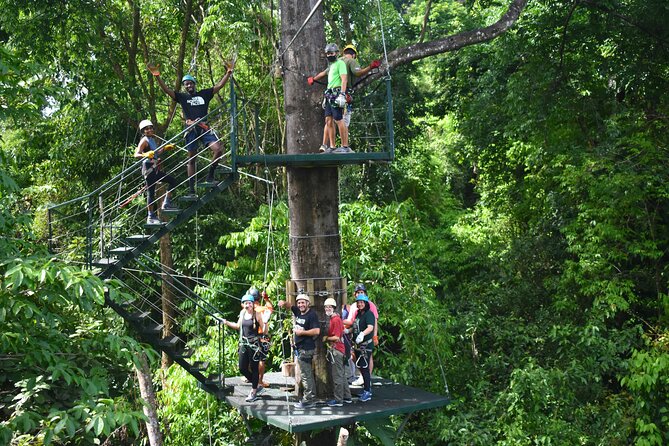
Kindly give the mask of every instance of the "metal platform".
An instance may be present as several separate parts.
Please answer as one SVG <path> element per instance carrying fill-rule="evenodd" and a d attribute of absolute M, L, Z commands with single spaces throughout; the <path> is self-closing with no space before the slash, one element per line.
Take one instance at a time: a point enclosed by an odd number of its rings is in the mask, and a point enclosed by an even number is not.
<path fill-rule="evenodd" d="M 285 392 L 285 387 L 294 387 L 294 379 L 284 377 L 280 372 L 265 373 L 265 380 L 271 385 L 259 399 L 251 403 L 244 402 L 251 389 L 251 384 L 242 382 L 241 377 L 226 378 L 226 384 L 235 386 L 233 394 L 225 398 L 228 403 L 239 410 L 242 414 L 253 417 L 292 433 L 303 432 L 332 427 L 349 425 L 355 422 L 386 418 L 392 415 L 407 414 L 417 411 L 446 406 L 450 401 L 447 397 L 438 395 L 380 378 L 374 377 L 372 390 L 373 396 L 372 401 L 360 402 L 357 397 L 363 389 L 351 386 L 353 402 L 342 407 L 328 407 L 324 402 L 306 410 L 296 410 L 294 405 L 297 401 L 293 392 Z"/>
<path fill-rule="evenodd" d="M 238 155 L 235 163 L 239 166 L 260 165 L 265 166 L 315 167 L 330 166 L 336 166 L 346 164 L 364 164 L 368 162 L 391 162 L 395 158 L 391 152 L 355 152 L 342 154 L 332 153 L 285 154 L 267 155 Z"/>

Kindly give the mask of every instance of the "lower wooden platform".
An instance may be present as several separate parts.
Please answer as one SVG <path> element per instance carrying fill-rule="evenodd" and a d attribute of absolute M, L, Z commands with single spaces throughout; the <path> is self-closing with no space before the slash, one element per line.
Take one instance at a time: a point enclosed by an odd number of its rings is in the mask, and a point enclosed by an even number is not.
<path fill-rule="evenodd" d="M 349 425 L 355 422 L 386 418 L 392 415 L 406 414 L 418 411 L 446 406 L 450 402 L 447 397 L 431 393 L 380 378 L 373 377 L 372 401 L 362 402 L 357 398 L 363 388 L 351 386 L 353 402 L 342 407 L 329 407 L 322 401 L 317 405 L 306 410 L 297 410 L 294 406 L 297 400 L 293 392 L 284 389 L 294 387 L 294 379 L 285 377 L 279 372 L 265 374 L 265 381 L 270 383 L 270 388 L 265 389 L 265 393 L 252 403 L 244 402 L 251 389 L 250 383 L 243 383 L 241 377 L 227 378 L 225 384 L 234 386 L 234 393 L 224 398 L 228 403 L 239 410 L 242 414 L 260 419 L 271 425 L 278 427 L 291 433 L 303 432 L 332 427 Z"/>

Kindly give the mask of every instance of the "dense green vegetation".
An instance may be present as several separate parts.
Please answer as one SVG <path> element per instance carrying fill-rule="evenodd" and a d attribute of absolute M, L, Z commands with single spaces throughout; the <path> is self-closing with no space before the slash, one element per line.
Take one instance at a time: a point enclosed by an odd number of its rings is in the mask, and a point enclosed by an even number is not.
<path fill-rule="evenodd" d="M 531 0 L 513 29 L 495 40 L 399 67 L 393 74 L 397 160 L 390 166 L 345 167 L 341 171 L 342 272 L 351 281 L 365 281 L 382 312 L 381 348 L 375 359 L 377 374 L 452 397 L 451 406 L 411 417 L 397 445 L 661 445 L 669 442 L 669 258 L 669 173 L 669 6 L 660 0 L 589 0 L 578 2 Z M 194 9 L 182 67 L 176 64 L 186 2 L 70 1 L 55 9 L 49 2 L 0 0 L 0 161 L 0 444 L 93 444 L 137 444 L 144 439 L 141 404 L 131 368 L 139 347 L 113 312 L 102 307 L 102 283 L 88 272 L 50 260 L 46 248 L 44 205 L 80 196 L 120 170 L 136 138 L 135 123 L 149 115 L 173 132 L 180 124 L 168 121 L 168 99 L 157 91 L 143 65 L 148 59 L 160 62 L 170 83 L 187 67 L 195 49 L 201 78 L 217 80 L 230 53 L 238 55 L 237 81 L 242 92 L 258 92 L 266 111 L 281 105 L 280 80 L 269 76 L 278 15 L 271 2 L 211 0 Z M 272 253 L 266 278 L 265 261 L 270 213 L 265 186 L 247 179 L 198 217 L 198 250 L 188 229 L 173 234 L 175 260 L 185 272 L 199 271 L 211 284 L 200 292 L 230 315 L 239 309 L 235 299 L 252 283 L 266 285 L 271 296 L 278 296 L 288 275 L 288 220 L 280 171 L 270 171 L 279 195 L 272 210 Z M 197 387 L 177 366 L 156 377 L 166 444 L 241 444 L 246 434 L 240 418 Z M 427 5 L 431 8 L 422 39 L 430 40 L 497 21 L 508 4 L 488 1 L 381 1 L 389 49 L 418 41 Z M 364 61 L 382 53 L 375 3 L 343 1 L 325 7 L 328 36 L 342 42 L 354 40 Z M 354 444 L 381 444 L 362 428 L 357 433 Z M 345 13 L 355 25 L 349 32 L 331 27 Z M 276 142 L 281 126 L 274 110 L 268 138 Z M 234 339 L 229 338 L 227 366 L 234 370 Z M 276 368 L 284 352 L 275 342 L 273 364 Z"/>

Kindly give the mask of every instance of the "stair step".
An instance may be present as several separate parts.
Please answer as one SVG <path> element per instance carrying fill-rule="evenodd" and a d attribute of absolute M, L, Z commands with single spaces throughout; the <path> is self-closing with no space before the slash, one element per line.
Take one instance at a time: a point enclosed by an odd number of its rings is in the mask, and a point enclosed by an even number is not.
<path fill-rule="evenodd" d="M 134 248 L 130 246 L 123 246 L 121 247 L 114 248 L 109 251 L 109 253 L 115 255 L 120 255 L 124 254 L 133 250 Z"/>
<path fill-rule="evenodd" d="M 164 325 L 162 324 L 155 324 L 155 323 L 150 325 L 143 328 L 141 332 L 148 334 L 153 334 L 159 336 L 162 334 L 162 329 L 163 331 Z"/>
<path fill-rule="evenodd" d="M 167 224 L 167 222 L 161 222 L 163 221 L 159 222 L 161 223 L 151 224 L 146 223 L 144 226 L 147 229 L 159 229 Z"/>
<path fill-rule="evenodd" d="M 160 212 L 162 216 L 168 217 L 172 217 L 178 215 L 182 212 L 182 209 L 162 209 Z"/>
<path fill-rule="evenodd" d="M 190 348 L 185 348 L 179 353 L 175 354 L 175 357 L 181 359 L 189 359 L 195 353 L 194 349 Z"/>
<path fill-rule="evenodd" d="M 208 375 L 208 376 L 204 384 L 209 386 L 213 386 L 222 387 L 223 385 L 224 380 L 225 376 L 223 374 L 219 375 L 217 374 L 211 374 L 213 375 Z"/>
<path fill-rule="evenodd" d="M 204 371 L 208 368 L 210 363 L 206 361 L 196 361 L 191 365 L 191 369 L 199 371 Z"/>
<path fill-rule="evenodd" d="M 132 313 L 129 315 L 129 319 L 130 319 L 136 322 L 140 322 L 145 320 L 150 317 L 151 313 L 151 312 L 147 311 L 143 311 L 139 310 L 141 311 L 136 311 Z"/>
<path fill-rule="evenodd" d="M 152 236 L 148 235 L 140 234 L 138 235 L 132 235 L 126 238 L 126 242 L 133 244 L 139 244 L 147 240 Z"/>
<path fill-rule="evenodd" d="M 182 196 L 178 198 L 179 201 L 188 203 L 197 202 L 199 199 L 199 197 L 195 195 L 196 196 Z"/>
<path fill-rule="evenodd" d="M 181 340 L 179 337 L 175 336 L 171 336 L 169 337 L 163 338 L 158 342 L 161 346 L 174 348 Z"/>
<path fill-rule="evenodd" d="M 107 267 L 116 264 L 119 260 L 115 258 L 100 258 L 102 259 L 97 259 L 92 262 L 92 265 L 96 267 Z"/>
<path fill-rule="evenodd" d="M 219 183 L 221 181 L 214 181 L 212 182 L 201 182 L 197 184 L 198 188 L 205 189 L 210 189 L 216 187 Z"/>

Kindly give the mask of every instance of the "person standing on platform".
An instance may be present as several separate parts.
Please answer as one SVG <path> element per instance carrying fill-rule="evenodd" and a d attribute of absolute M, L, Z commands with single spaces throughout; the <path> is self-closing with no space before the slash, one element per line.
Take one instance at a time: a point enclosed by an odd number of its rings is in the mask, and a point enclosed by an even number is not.
<path fill-rule="evenodd" d="M 370 65 L 362 69 L 357 59 L 357 48 L 351 44 L 344 46 L 342 59 L 347 66 L 348 78 L 348 87 L 346 91 L 347 105 L 343 119 L 347 129 L 350 125 L 350 121 L 353 110 L 353 100 L 352 96 L 354 92 L 354 84 L 356 78 L 360 78 L 368 74 L 373 69 L 378 68 L 381 64 L 380 60 L 373 60 Z"/>
<path fill-rule="evenodd" d="M 258 333 L 263 330 L 263 323 L 261 314 L 254 311 L 254 301 L 251 295 L 247 294 L 241 298 L 243 309 L 239 315 L 238 322 L 236 323 L 223 319 L 224 325 L 231 328 L 239 331 L 239 337 L 240 341 L 239 350 L 239 368 L 241 373 L 252 385 L 252 389 L 246 399 L 247 402 L 254 402 L 264 391 L 264 387 L 258 385 L 259 379 L 258 367 L 259 361 L 259 337 Z"/>
<path fill-rule="evenodd" d="M 260 335 L 260 340 L 261 354 L 259 364 L 259 385 L 260 385 L 266 388 L 271 385 L 263 380 L 266 368 L 265 360 L 269 351 L 270 344 L 269 327 L 268 323 L 274 310 L 274 308 L 266 292 L 264 290 L 261 294 L 256 287 L 252 287 L 248 292 L 254 299 L 254 307 L 256 312 L 260 313 L 264 324 L 264 330 Z"/>
<path fill-rule="evenodd" d="M 352 403 L 351 395 L 346 374 L 345 365 L 347 362 L 345 345 L 343 341 L 344 332 L 344 328 L 342 320 L 339 314 L 335 311 L 337 306 L 336 301 L 332 298 L 327 298 L 324 303 L 325 314 L 329 319 L 329 326 L 327 335 L 323 336 L 323 341 L 327 346 L 328 350 L 327 359 L 330 364 L 331 373 L 333 381 L 334 399 L 327 401 L 327 405 L 331 407 L 338 407 L 343 406 L 343 403 Z"/>
<path fill-rule="evenodd" d="M 376 319 L 370 308 L 369 299 L 366 294 L 358 294 L 356 297 L 356 305 L 358 310 L 353 325 L 353 332 L 355 336 L 355 340 L 354 349 L 356 357 L 356 364 L 360 371 L 363 378 L 363 391 L 360 397 L 360 401 L 365 402 L 370 401 L 372 397 L 371 386 L 371 376 L 369 368 L 369 363 L 374 347 L 373 336 Z"/>
<path fill-rule="evenodd" d="M 325 46 L 325 51 L 327 59 L 330 64 L 328 68 L 312 77 L 308 77 L 307 81 L 309 85 L 322 78 L 328 75 L 328 82 L 324 94 L 323 107 L 325 111 L 325 121 L 322 146 L 318 149 L 322 153 L 351 153 L 348 140 L 348 130 L 343 121 L 343 112 L 346 106 L 346 99 L 345 92 L 347 88 L 348 77 L 346 65 L 342 60 L 337 58 L 338 48 L 336 44 L 332 43 Z M 339 131 L 341 146 L 333 150 L 336 140 L 335 123 Z"/>
<path fill-rule="evenodd" d="M 370 309 L 375 318 L 375 325 L 372 339 L 374 346 L 378 346 L 378 325 L 379 315 L 377 307 L 372 301 L 369 301 Z M 346 328 L 353 326 L 358 310 L 357 305 L 352 305 L 348 317 L 343 321 Z M 354 293 L 355 298 L 360 295 L 367 295 L 367 291 L 365 285 L 361 283 L 357 284 Z M 372 352 L 370 352 L 369 361 L 369 367 L 370 377 L 373 372 L 374 365 Z M 364 382 L 361 375 L 357 380 L 353 381 L 351 385 L 362 386 Z"/>
<path fill-rule="evenodd" d="M 195 186 L 196 164 L 199 142 L 210 148 L 212 152 L 212 160 L 207 177 L 206 182 L 211 184 L 215 179 L 214 174 L 222 153 L 221 145 L 215 132 L 210 128 L 205 119 L 208 113 L 209 102 L 224 86 L 232 74 L 234 68 L 233 64 L 228 64 L 226 73 L 219 82 L 210 88 L 196 91 L 196 80 L 192 75 L 186 74 L 182 79 L 182 84 L 186 92 L 176 92 L 169 88 L 161 78 L 158 66 L 151 64 L 146 64 L 149 70 L 155 78 L 163 91 L 170 97 L 181 105 L 186 127 L 191 129 L 186 132 L 186 145 L 189 155 L 187 170 L 189 181 L 189 193 L 188 198 L 196 198 Z"/>
<path fill-rule="evenodd" d="M 316 312 L 310 308 L 310 301 L 308 295 L 301 293 L 296 296 L 296 305 L 290 307 L 289 303 L 282 300 L 278 303 L 279 307 L 290 308 L 295 317 L 295 322 L 293 330 L 294 335 L 295 353 L 300 371 L 300 379 L 304 390 L 302 400 L 295 404 L 295 408 L 301 410 L 309 408 L 314 405 L 315 397 L 315 382 L 312 363 L 315 352 L 315 338 L 320 335 L 320 324 Z"/>

